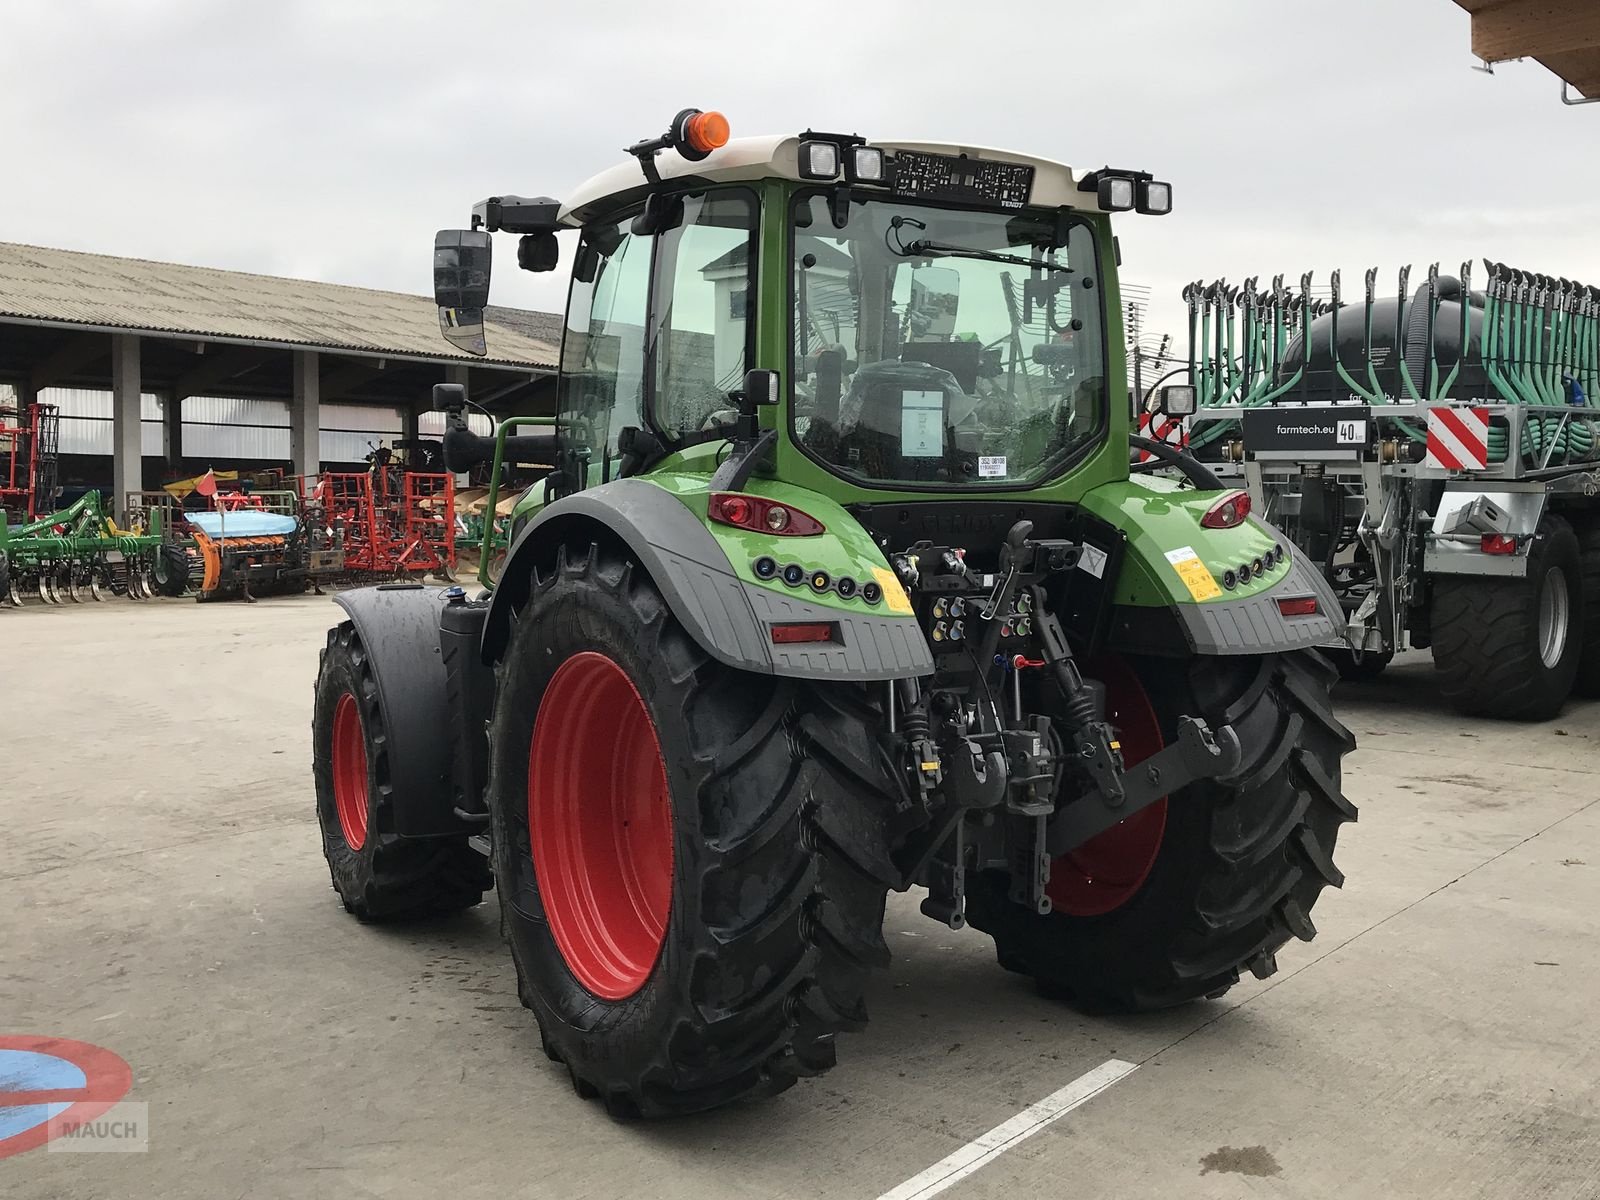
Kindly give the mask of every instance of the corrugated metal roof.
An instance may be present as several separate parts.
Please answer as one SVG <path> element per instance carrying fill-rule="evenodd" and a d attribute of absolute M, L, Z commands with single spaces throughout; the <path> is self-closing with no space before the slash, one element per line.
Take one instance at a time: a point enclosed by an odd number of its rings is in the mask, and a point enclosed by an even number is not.
<path fill-rule="evenodd" d="M 179 333 L 301 346 L 553 370 L 559 358 L 559 343 L 529 336 L 525 330 L 500 321 L 489 330 L 489 357 L 480 359 L 459 353 L 442 338 L 432 298 L 340 285 L 0 242 L 0 316 L 163 333 Z"/>

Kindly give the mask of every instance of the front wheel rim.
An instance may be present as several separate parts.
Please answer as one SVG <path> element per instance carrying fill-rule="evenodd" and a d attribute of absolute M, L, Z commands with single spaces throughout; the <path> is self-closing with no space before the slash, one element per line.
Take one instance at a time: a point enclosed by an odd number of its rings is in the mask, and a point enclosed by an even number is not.
<path fill-rule="evenodd" d="M 1550 567 L 1544 578 L 1539 600 L 1539 648 L 1542 664 L 1548 669 L 1555 669 L 1564 654 L 1570 621 L 1570 606 L 1564 571 L 1559 567 Z"/>
<path fill-rule="evenodd" d="M 674 863 L 672 806 L 659 735 L 638 689 L 623 668 L 605 654 L 587 651 L 570 656 L 554 673 L 540 703 L 529 752 L 528 811 L 532 857 L 541 901 L 552 934 L 569 971 L 591 994 L 613 1001 L 628 998 L 645 985 L 661 952 L 671 908 Z"/>
<path fill-rule="evenodd" d="M 340 697 L 335 710 L 332 737 L 332 776 L 336 815 L 344 838 L 351 850 L 359 851 L 365 843 L 368 824 L 368 764 L 364 731 L 358 702 L 353 694 L 345 692 Z"/>
<path fill-rule="evenodd" d="M 1142 889 L 1159 854 L 1166 826 L 1168 799 L 1164 797 L 1052 861 L 1046 892 L 1056 911 L 1078 917 L 1102 916 L 1125 906 Z M 1105 655 L 1088 666 L 1086 674 L 1101 681 L 1106 689 L 1106 717 L 1114 729 L 1128 770 L 1158 751 L 1165 745 L 1160 723 L 1140 678 L 1121 656 Z"/>

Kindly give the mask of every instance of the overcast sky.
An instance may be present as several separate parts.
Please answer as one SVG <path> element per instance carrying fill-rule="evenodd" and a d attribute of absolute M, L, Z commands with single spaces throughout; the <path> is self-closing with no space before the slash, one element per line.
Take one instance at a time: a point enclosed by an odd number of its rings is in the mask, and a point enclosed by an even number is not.
<path fill-rule="evenodd" d="M 1563 108 L 1555 79 L 1533 62 L 1473 72 L 1468 17 L 1450 0 L 930 0 L 809 5 L 765 0 L 572 4 L 322 0 L 59 0 L 0 8 L 0 239 L 427 293 L 433 230 L 465 223 L 472 201 L 501 191 L 560 196 L 688 105 L 724 110 L 736 135 L 816 128 L 1017 148 L 1089 169 L 1108 163 L 1151 170 L 1175 183 L 1176 214 L 1121 222 L 1126 278 L 1156 289 L 1156 323 L 1181 334 L 1177 290 L 1189 279 L 1289 273 L 1380 265 L 1388 281 L 1401 263 L 1488 257 L 1600 284 L 1600 108 Z M 496 302 L 559 310 L 565 271 L 536 277 L 513 270 L 509 240 L 498 255 Z"/>

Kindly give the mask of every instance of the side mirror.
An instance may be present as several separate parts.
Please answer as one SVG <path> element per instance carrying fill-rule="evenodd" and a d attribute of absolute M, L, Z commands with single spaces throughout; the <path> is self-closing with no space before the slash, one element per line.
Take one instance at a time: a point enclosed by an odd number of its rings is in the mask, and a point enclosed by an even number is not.
<path fill-rule="evenodd" d="M 436 234 L 434 252 L 434 284 L 442 334 L 451 344 L 468 353 L 481 356 L 487 353 L 483 314 L 489 298 L 492 248 L 490 234 L 480 230 L 443 230 Z"/>
<path fill-rule="evenodd" d="M 753 407 L 778 405 L 781 399 L 780 376 L 777 371 L 756 369 L 746 372 L 742 391 L 747 403 Z"/>
<path fill-rule="evenodd" d="M 491 235 L 481 230 L 441 230 L 436 235 L 434 249 L 434 286 L 436 303 L 440 308 L 483 309 L 489 302 L 492 250 Z"/>
<path fill-rule="evenodd" d="M 432 406 L 435 411 L 444 412 L 462 412 L 466 405 L 466 389 L 464 385 L 440 383 L 433 386 L 432 393 Z"/>
<path fill-rule="evenodd" d="M 1186 417 L 1194 414 L 1197 406 L 1197 393 L 1194 385 L 1169 385 L 1158 389 L 1156 395 L 1158 412 L 1169 417 Z"/>

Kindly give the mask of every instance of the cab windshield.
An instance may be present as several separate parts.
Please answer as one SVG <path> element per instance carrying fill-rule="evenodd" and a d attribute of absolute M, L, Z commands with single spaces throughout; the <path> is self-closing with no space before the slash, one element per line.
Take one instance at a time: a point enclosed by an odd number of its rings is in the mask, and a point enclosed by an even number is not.
<path fill-rule="evenodd" d="M 938 486 L 1015 485 L 1037 482 L 1059 471 L 1102 431 L 1107 402 L 1100 286 L 1092 230 L 1081 221 L 1045 215 L 963 212 L 877 199 L 851 201 L 839 228 L 830 196 L 818 194 L 797 201 L 794 234 L 794 434 L 802 448 L 837 472 L 863 481 Z"/>

